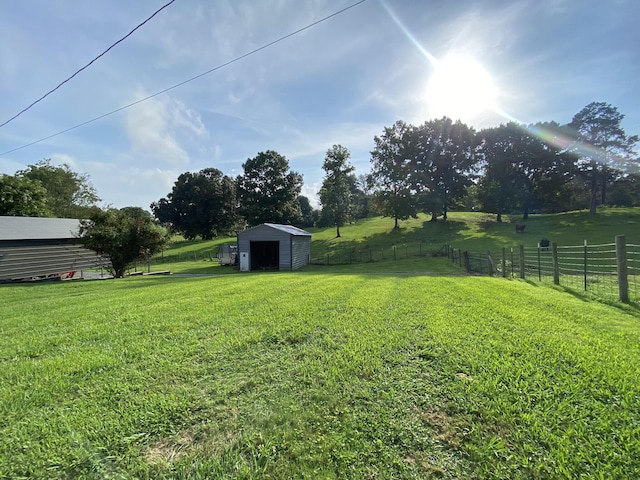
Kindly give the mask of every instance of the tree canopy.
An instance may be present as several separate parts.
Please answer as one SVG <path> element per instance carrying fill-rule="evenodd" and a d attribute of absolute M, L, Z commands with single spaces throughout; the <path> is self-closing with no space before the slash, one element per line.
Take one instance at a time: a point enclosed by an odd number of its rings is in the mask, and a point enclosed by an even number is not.
<path fill-rule="evenodd" d="M 336 238 L 340 237 L 340 227 L 344 225 L 350 218 L 351 202 L 351 195 L 356 183 L 356 176 L 353 174 L 354 168 L 349 162 L 350 154 L 349 150 L 340 145 L 333 145 L 333 147 L 327 151 L 324 162 L 322 167 L 325 172 L 325 176 L 320 191 L 320 199 L 322 206 L 322 218 L 325 219 L 325 224 L 336 227 Z"/>
<path fill-rule="evenodd" d="M 409 141 L 410 126 L 403 121 L 399 120 L 391 127 L 385 127 L 382 136 L 374 136 L 375 147 L 371 154 L 372 171 L 370 175 L 371 183 L 374 189 L 374 198 L 379 211 L 384 215 L 394 217 L 394 228 L 399 228 L 398 221 L 417 216 L 415 197 L 412 188 L 411 163 L 411 151 Z"/>
<path fill-rule="evenodd" d="M 211 239 L 217 236 L 230 234 L 237 227 L 238 219 L 236 204 L 236 187 L 234 181 L 215 168 L 207 168 L 196 173 L 186 172 L 180 175 L 167 197 L 151 204 L 151 208 L 156 218 L 162 223 L 181 233 L 188 239 L 193 239 L 199 236 L 203 239 Z"/>
<path fill-rule="evenodd" d="M 87 174 L 80 174 L 73 171 L 68 164 L 54 165 L 50 159 L 44 159 L 33 165 L 29 165 L 26 169 L 18 172 L 16 176 L 39 182 L 46 191 L 46 208 L 51 216 L 63 218 L 83 218 L 88 214 L 90 207 L 95 205 L 100 200 L 95 189 L 91 184 Z"/>
<path fill-rule="evenodd" d="M 302 177 L 299 173 L 289 170 L 288 160 L 282 155 L 274 151 L 270 150 L 265 152 L 260 152 L 256 157 L 248 159 L 242 166 L 244 174 L 238 176 L 236 180 L 240 214 L 251 227 L 265 222 L 270 223 L 296 224 L 302 222 L 302 214 L 298 200 L 302 187 Z"/>
<path fill-rule="evenodd" d="M 411 151 L 411 176 L 413 187 L 416 193 L 418 204 L 420 209 L 432 215 L 432 221 L 436 220 L 440 213 L 446 221 L 449 206 L 454 202 L 464 196 L 466 189 L 473 182 L 471 173 L 476 163 L 475 151 L 476 147 L 476 138 L 475 131 L 460 121 L 454 123 L 450 118 L 445 118 L 429 121 L 417 127 L 412 127 L 410 134 L 412 138 L 409 142 Z"/>
<path fill-rule="evenodd" d="M 138 207 L 126 207 L 122 209 L 112 209 L 102 210 L 96 207 L 90 210 L 89 218 L 81 221 L 80 236 L 85 247 L 108 259 L 113 275 L 117 278 L 123 277 L 127 268 L 137 260 L 146 258 L 163 250 L 168 243 L 170 238 L 168 230 L 156 224 L 149 213 Z"/>
<path fill-rule="evenodd" d="M 632 157 L 634 153 L 633 148 L 639 139 L 637 135 L 628 136 L 622 127 L 621 123 L 624 117 L 615 107 L 604 102 L 592 102 L 586 106 L 574 116 L 569 126 L 572 130 L 574 140 L 572 151 L 578 158 L 580 171 L 588 183 L 589 193 L 589 212 L 595 215 L 598 201 L 598 191 L 600 191 L 602 204 L 606 202 L 607 184 L 616 177 L 616 172 L 629 172 L 630 165 L 634 163 Z"/>
<path fill-rule="evenodd" d="M 2 174 L 0 177 L 0 215 L 15 216 L 46 217 L 51 215 L 47 207 L 47 191 L 42 185 L 40 181 L 18 176 L 13 176 Z"/>

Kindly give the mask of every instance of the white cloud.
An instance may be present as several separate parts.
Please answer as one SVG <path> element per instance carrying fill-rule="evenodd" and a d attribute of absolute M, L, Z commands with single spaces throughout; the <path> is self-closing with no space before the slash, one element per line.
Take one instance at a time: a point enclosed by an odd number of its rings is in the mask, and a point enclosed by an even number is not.
<path fill-rule="evenodd" d="M 173 99 L 167 95 L 162 95 L 145 101 L 127 110 L 125 118 L 125 126 L 127 135 L 130 141 L 132 154 L 141 156 L 149 160 L 172 166 L 187 165 L 190 160 L 189 155 L 181 144 L 181 139 L 208 138 L 208 132 L 197 112 L 186 107 L 184 103 Z M 138 98 L 143 98 L 145 94 L 138 94 Z"/>
<path fill-rule="evenodd" d="M 304 184 L 301 190 L 301 195 L 307 197 L 312 207 L 319 210 L 320 206 L 319 198 L 318 194 L 322 184 L 321 182 L 315 182 L 311 184 Z"/>

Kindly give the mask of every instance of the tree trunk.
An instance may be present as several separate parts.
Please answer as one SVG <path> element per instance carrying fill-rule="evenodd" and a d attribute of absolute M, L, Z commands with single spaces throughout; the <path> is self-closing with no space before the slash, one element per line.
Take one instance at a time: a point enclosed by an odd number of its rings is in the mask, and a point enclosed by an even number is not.
<path fill-rule="evenodd" d="M 434 210 L 434 212 L 432 212 L 430 222 L 437 222 L 437 214 Z"/>
<path fill-rule="evenodd" d="M 590 198 L 589 215 L 596 215 L 597 211 L 597 178 L 595 170 L 592 175 L 590 189 Z"/>
<path fill-rule="evenodd" d="M 497 213 L 497 215 L 496 219 L 497 223 L 502 223 L 502 215 L 501 213 Z"/>
<path fill-rule="evenodd" d="M 340 228 L 339 224 L 336 224 L 337 231 L 336 238 L 340 238 L 341 236 L 340 232 Z"/>
<path fill-rule="evenodd" d="M 395 220 L 395 222 L 394 229 L 398 229 L 399 228 L 398 223 L 398 218 L 396 215 Z"/>
<path fill-rule="evenodd" d="M 606 201 L 607 178 L 604 174 L 602 178 L 601 191 L 601 205 L 605 205 Z"/>

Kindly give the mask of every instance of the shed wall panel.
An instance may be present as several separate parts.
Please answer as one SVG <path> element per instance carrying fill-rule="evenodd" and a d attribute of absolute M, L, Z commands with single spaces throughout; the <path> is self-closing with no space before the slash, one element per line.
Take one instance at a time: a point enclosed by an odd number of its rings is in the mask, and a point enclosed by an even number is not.
<path fill-rule="evenodd" d="M 291 269 L 294 270 L 298 269 L 310 263 L 311 247 L 311 237 L 305 236 L 292 236 L 292 262 Z"/>
<path fill-rule="evenodd" d="M 100 258 L 92 251 L 86 249 L 80 245 L 65 242 L 51 243 L 22 243 L 12 242 L 12 244 L 0 244 L 0 281 L 53 275 L 63 272 L 83 270 L 96 267 L 102 263 Z"/>

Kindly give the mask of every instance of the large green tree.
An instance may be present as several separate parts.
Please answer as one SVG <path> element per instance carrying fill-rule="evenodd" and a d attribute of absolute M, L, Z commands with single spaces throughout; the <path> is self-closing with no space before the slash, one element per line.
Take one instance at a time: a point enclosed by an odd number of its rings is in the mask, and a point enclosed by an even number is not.
<path fill-rule="evenodd" d="M 181 233 L 188 239 L 193 239 L 199 236 L 203 239 L 211 239 L 219 235 L 225 235 L 231 233 L 237 227 L 238 219 L 236 204 L 236 189 L 234 181 L 219 170 L 214 168 L 207 168 L 196 173 L 186 172 L 180 175 L 167 197 L 151 204 L 151 208 L 156 218 L 162 223 Z"/>
<path fill-rule="evenodd" d="M 270 150 L 265 152 L 260 152 L 256 157 L 248 159 L 242 166 L 244 173 L 236 178 L 240 214 L 250 226 L 266 223 L 299 224 L 302 220 L 302 214 L 298 200 L 302 187 L 302 176 L 298 173 L 289 169 L 289 164 L 286 157 L 274 151 Z"/>
<path fill-rule="evenodd" d="M 80 235 L 85 247 L 108 259 L 112 273 L 117 278 L 123 277 L 127 268 L 137 260 L 146 258 L 163 250 L 168 243 L 170 238 L 168 230 L 156 224 L 149 213 L 137 207 L 128 207 L 121 209 L 112 209 L 102 210 L 95 207 L 90 210 L 89 217 L 81 222 Z"/>
<path fill-rule="evenodd" d="M 304 228 L 309 227 L 313 227 L 315 223 L 319 216 L 318 211 L 313 208 L 308 197 L 302 195 L 298 195 L 298 201 L 302 215 L 302 220 L 300 226 Z"/>
<path fill-rule="evenodd" d="M 369 177 L 374 191 L 374 199 L 378 211 L 384 215 L 394 218 L 394 229 L 399 228 L 398 221 L 417 216 L 417 212 L 411 176 L 412 167 L 411 162 L 412 154 L 411 147 L 407 144 L 411 127 L 403 121 L 397 121 L 393 126 L 384 128 L 383 135 L 374 137 L 375 148 L 371 153 L 372 170 Z"/>
<path fill-rule="evenodd" d="M 519 175 L 517 168 L 517 158 L 519 154 L 519 140 L 521 136 L 519 125 L 512 123 L 497 127 L 485 129 L 479 133 L 481 138 L 480 153 L 483 164 L 483 174 L 478 183 L 477 194 L 481 210 L 496 214 L 497 222 L 502 222 L 502 215 L 516 209 L 518 204 L 518 196 L 521 189 Z"/>
<path fill-rule="evenodd" d="M 40 182 L 47 192 L 46 201 L 47 210 L 55 217 L 66 218 L 82 218 L 88 214 L 90 207 L 94 206 L 100 200 L 95 189 L 91 184 L 87 174 L 80 174 L 72 170 L 68 164 L 54 165 L 50 159 L 45 159 L 33 165 L 29 165 L 26 170 L 18 171 L 17 176 Z"/>
<path fill-rule="evenodd" d="M 45 217 L 51 215 L 47 208 L 47 191 L 39 181 L 17 176 L 2 174 L 0 176 L 0 215 L 17 216 Z"/>
<path fill-rule="evenodd" d="M 503 213 L 519 210 L 523 212 L 523 219 L 527 219 L 530 212 L 534 207 L 541 207 L 549 211 L 562 211 L 569 203 L 570 191 L 568 187 L 573 175 L 573 158 L 558 148 L 563 130 L 554 122 L 543 123 L 527 126 L 510 122 L 497 127 L 486 129 L 480 132 L 481 142 L 479 153 L 483 161 L 482 168 L 484 173 L 478 184 L 478 196 L 483 210 L 497 214 L 499 222 Z"/>
<path fill-rule="evenodd" d="M 355 169 L 349 162 L 350 154 L 349 150 L 341 145 L 333 145 L 333 147 L 327 151 L 322 167 L 325 172 L 325 176 L 320 191 L 320 199 L 322 206 L 321 218 L 324 218 L 326 224 L 336 227 L 336 237 L 340 238 L 340 227 L 344 225 L 350 218 L 351 202 L 351 193 L 356 183 L 356 178 L 353 173 Z"/>
<path fill-rule="evenodd" d="M 589 192 L 589 208 L 590 214 L 595 214 L 598 202 L 598 193 L 600 193 L 602 203 L 606 203 L 606 192 L 608 184 L 616 178 L 616 172 L 625 171 L 632 162 L 634 152 L 633 148 L 638 141 L 638 135 L 628 136 L 621 125 L 624 115 L 619 112 L 616 107 L 604 102 L 592 102 L 575 115 L 569 125 L 575 135 L 572 150 L 577 157 L 581 173 L 587 181 Z"/>
<path fill-rule="evenodd" d="M 474 130 L 460 121 L 453 122 L 450 118 L 444 118 L 428 121 L 418 127 L 413 127 L 411 131 L 412 139 L 408 142 L 412 151 L 412 169 L 411 176 L 414 189 L 417 193 L 419 204 L 424 212 L 431 212 L 433 222 L 441 212 L 445 221 L 452 203 L 462 198 L 472 182 L 472 171 L 476 163 L 476 135 Z"/>
<path fill-rule="evenodd" d="M 525 126 L 512 125 L 520 131 L 518 154 L 515 158 L 520 186 L 519 199 L 519 206 L 523 213 L 523 219 L 527 219 L 532 208 L 537 205 L 549 212 L 565 211 L 570 202 L 570 194 L 569 185 L 575 173 L 575 158 L 559 147 L 565 134 L 565 129 L 554 122 L 539 122 L 533 125 Z"/>

